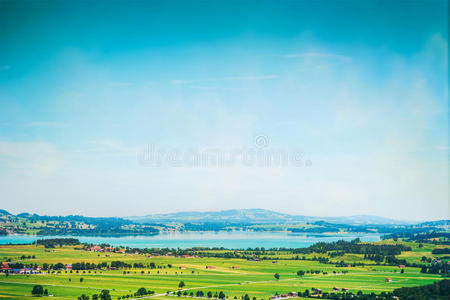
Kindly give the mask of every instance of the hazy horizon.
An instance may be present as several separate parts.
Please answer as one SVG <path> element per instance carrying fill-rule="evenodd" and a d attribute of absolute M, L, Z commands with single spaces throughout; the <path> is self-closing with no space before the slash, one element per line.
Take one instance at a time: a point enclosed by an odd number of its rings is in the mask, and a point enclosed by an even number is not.
<path fill-rule="evenodd" d="M 189 210 L 171 211 L 163 212 L 143 213 L 139 215 L 93 215 L 73 214 L 67 213 L 69 214 L 53 215 L 44 213 L 40 215 L 47 216 L 60 216 L 79 215 L 87 217 L 116 217 L 120 218 L 137 217 L 145 216 L 150 215 L 163 215 L 181 213 L 211 213 L 228 211 L 239 210 L 265 210 L 277 213 L 290 215 L 293 216 L 303 216 L 307 217 L 328 218 L 332 218 L 353 217 L 357 216 L 366 217 L 377 217 L 389 219 L 398 221 L 411 222 L 423 222 L 432 221 L 449 220 L 447 219 L 413 219 L 381 216 L 381 215 L 366 214 L 348 215 L 331 215 L 327 216 L 313 215 L 306 215 L 299 213 L 292 213 L 288 211 L 283 212 L 272 209 L 256 208 L 250 208 L 236 209 L 230 208 L 232 209 L 216 210 Z M 24 213 L 35 214 L 39 214 L 35 212 L 31 211 L 24 211 L 16 212 L 5 210 L 9 213 L 16 215 Z"/>
<path fill-rule="evenodd" d="M 181 1 L 62 1 L 0 1 L 0 168 L 0 208 L 15 213 L 28 212 L 48 215 L 129 216 L 180 211 L 216 211 L 230 209 L 262 208 L 284 213 L 323 217 L 330 216 L 372 215 L 414 221 L 450 219 L 449 190 L 448 1 Z"/>

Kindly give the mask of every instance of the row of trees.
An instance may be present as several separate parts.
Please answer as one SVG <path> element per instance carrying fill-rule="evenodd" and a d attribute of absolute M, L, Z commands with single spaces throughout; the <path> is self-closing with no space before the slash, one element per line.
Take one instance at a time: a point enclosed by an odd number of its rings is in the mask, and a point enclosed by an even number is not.
<path fill-rule="evenodd" d="M 78 239 L 72 238 L 54 238 L 52 239 L 38 239 L 36 242 L 37 245 L 44 245 L 45 248 L 55 248 L 55 246 L 59 246 L 60 247 L 64 245 L 79 245 L 80 243 Z"/>
<path fill-rule="evenodd" d="M 109 300 L 113 299 L 111 298 L 109 290 L 105 290 L 107 289 L 103 290 L 102 290 L 100 294 L 96 294 L 92 295 L 92 300 Z M 84 294 L 79 297 L 78 296 L 78 300 L 90 300 L 90 297 L 87 295 Z"/>
<path fill-rule="evenodd" d="M 155 292 L 151 290 L 147 290 L 146 288 L 142 287 L 143 288 L 139 288 L 134 294 L 129 294 L 122 296 L 118 297 L 119 300 L 122 299 L 126 299 L 135 297 L 139 298 L 140 297 L 151 295 L 153 295 Z"/>
<path fill-rule="evenodd" d="M 226 297 L 225 293 L 223 291 L 215 292 L 214 295 L 212 291 L 204 292 L 200 290 L 195 291 L 180 291 L 180 290 L 175 293 L 175 294 L 180 297 L 180 296 L 201 297 L 213 298 L 220 299 L 225 299 Z"/>
<path fill-rule="evenodd" d="M 72 264 L 72 270 L 76 271 L 77 270 L 88 270 L 107 269 L 111 268 L 120 269 L 145 268 L 156 269 L 160 269 L 171 268 L 172 266 L 171 264 L 165 265 L 157 265 L 153 262 L 146 264 L 136 262 L 134 263 L 128 263 L 121 261 L 113 261 L 109 264 L 106 262 L 97 263 L 83 262 L 77 262 Z M 66 265 L 62 263 L 51 264 L 45 263 L 41 266 L 43 270 L 58 270 L 65 269 Z M 17 266 L 19 268 L 23 268 L 24 264 L 17 263 L 13 266 Z"/>
<path fill-rule="evenodd" d="M 312 253 L 326 253 L 332 251 L 340 251 L 340 253 L 365 254 L 376 254 L 386 256 L 400 255 L 402 251 L 412 251 L 411 247 L 399 244 L 397 245 L 381 244 L 372 244 L 360 243 L 360 239 L 358 238 L 354 240 L 349 242 L 342 240 L 335 242 L 325 243 L 327 242 L 319 242 L 312 245 L 306 248 L 300 248 L 293 251 L 295 253 L 301 253 L 305 254 Z"/>
<path fill-rule="evenodd" d="M 401 299 L 410 299 L 423 300 L 421 299 L 447 300 L 450 294 L 450 280 L 446 279 L 434 283 L 434 284 L 416 287 L 405 287 L 394 290 L 393 294 Z"/>
<path fill-rule="evenodd" d="M 440 275 L 444 277 L 448 277 L 450 276 L 449 267 L 447 263 L 440 262 L 442 263 L 435 263 L 429 266 L 423 265 L 421 268 L 421 273 L 436 274 L 442 274 Z"/>
<path fill-rule="evenodd" d="M 450 248 L 436 248 L 432 250 L 432 254 L 450 254 Z"/>

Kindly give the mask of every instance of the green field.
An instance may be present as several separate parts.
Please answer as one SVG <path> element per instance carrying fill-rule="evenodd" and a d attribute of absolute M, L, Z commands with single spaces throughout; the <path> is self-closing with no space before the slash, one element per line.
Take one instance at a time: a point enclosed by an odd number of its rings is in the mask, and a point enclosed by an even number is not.
<path fill-rule="evenodd" d="M 127 275 L 123 274 L 124 270 L 105 270 L 71 272 L 63 270 L 55 273 L 28 275 L 0 275 L 0 297 L 15 299 L 23 299 L 31 297 L 31 291 L 34 285 L 40 284 L 47 288 L 53 299 L 73 299 L 83 294 L 90 295 L 97 294 L 104 289 L 108 289 L 114 298 L 134 293 L 141 287 L 155 291 L 154 299 L 170 299 L 174 296 L 165 296 L 166 291 L 177 291 L 180 280 L 186 284 L 183 290 L 197 290 L 217 292 L 222 291 L 229 297 L 248 295 L 260 299 L 267 299 L 277 292 L 281 294 L 293 291 L 302 291 L 306 289 L 319 288 L 324 292 L 331 292 L 333 287 L 347 288 L 354 293 L 358 291 L 373 292 L 391 291 L 400 287 L 408 287 L 429 284 L 443 278 L 438 275 L 422 274 L 419 268 L 408 267 L 402 275 L 398 267 L 382 265 L 373 265 L 361 267 L 336 267 L 332 264 L 322 264 L 317 261 L 303 260 L 286 260 L 280 259 L 274 264 L 272 260 L 252 261 L 238 259 L 160 256 L 152 256 L 140 254 L 101 253 L 79 250 L 72 246 L 56 247 L 54 251 L 46 252 L 43 246 L 26 245 L 0 246 L 0 260 L 5 261 L 31 263 L 40 265 L 47 264 L 84 262 L 97 263 L 121 260 L 128 263 L 153 263 L 160 267 L 155 269 L 145 268 L 137 268 L 127 269 Z M 431 256 L 432 245 L 416 251 L 417 247 L 403 255 L 412 260 L 420 259 L 423 255 Z M 362 261 L 362 255 L 346 254 L 338 260 L 353 261 Z M 297 276 L 298 270 L 321 270 L 320 274 Z M 276 256 L 280 258 L 291 258 L 295 255 L 285 252 L 281 253 L 277 252 Z M 36 257 L 33 259 L 20 259 L 22 255 Z M 280 274 L 280 280 L 274 278 L 275 272 Z M 394 282 L 385 282 L 389 276 Z M 214 269 L 206 269 L 206 266 L 214 266 Z M 236 265 L 240 269 L 232 269 Z"/>

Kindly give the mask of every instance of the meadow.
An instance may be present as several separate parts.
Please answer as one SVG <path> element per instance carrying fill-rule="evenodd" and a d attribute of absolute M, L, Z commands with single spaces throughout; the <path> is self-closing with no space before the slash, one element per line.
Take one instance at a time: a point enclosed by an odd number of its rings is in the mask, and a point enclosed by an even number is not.
<path fill-rule="evenodd" d="M 310 260 L 293 260 L 294 255 L 288 251 L 276 251 L 273 255 L 274 259 L 255 261 L 231 258 L 155 256 L 140 254 L 95 252 L 82 250 L 76 246 L 64 246 L 49 250 L 40 245 L 2 245 L 0 249 L 0 257 L 1 261 L 19 262 L 38 265 L 63 263 L 68 264 L 79 262 L 100 263 L 104 262 L 121 261 L 132 264 L 139 263 L 146 265 L 153 263 L 156 268 L 131 268 L 116 270 L 103 269 L 71 271 L 67 270 L 53 271 L 27 275 L 0 274 L 0 298 L 23 299 L 30 298 L 33 286 L 39 284 L 48 290 L 53 299 L 74 299 L 83 294 L 91 296 L 105 289 L 109 290 L 113 299 L 134 293 L 141 287 L 154 291 L 155 295 L 147 296 L 156 299 L 169 299 L 174 297 L 165 295 L 167 291 L 177 291 L 181 280 L 185 285 L 181 290 L 190 292 L 200 290 L 207 292 L 211 290 L 213 294 L 223 291 L 228 298 L 241 297 L 246 294 L 257 299 L 269 299 L 270 295 L 309 290 L 319 288 L 325 292 L 331 292 L 334 287 L 345 288 L 354 293 L 361 291 L 365 293 L 391 291 L 397 288 L 430 284 L 443 278 L 438 275 L 420 273 L 420 268 L 407 267 L 402 274 L 397 266 L 377 265 L 376 264 L 354 267 L 337 267 L 333 264 L 325 264 Z M 410 260 L 420 259 L 423 255 L 431 257 L 432 244 L 403 253 Z M 337 259 L 356 262 L 364 260 L 361 254 L 345 254 Z M 308 270 L 320 270 L 320 274 L 309 274 Z M 296 275 L 299 270 L 305 271 L 305 275 L 301 276 Z M 222 253 L 227 251 L 221 250 L 209 250 Z M 279 280 L 274 277 L 275 273 L 280 275 Z M 386 278 L 391 278 L 393 282 L 386 282 Z M 205 267 L 214 266 L 210 270 Z M 306 258 L 312 258 L 311 253 Z"/>

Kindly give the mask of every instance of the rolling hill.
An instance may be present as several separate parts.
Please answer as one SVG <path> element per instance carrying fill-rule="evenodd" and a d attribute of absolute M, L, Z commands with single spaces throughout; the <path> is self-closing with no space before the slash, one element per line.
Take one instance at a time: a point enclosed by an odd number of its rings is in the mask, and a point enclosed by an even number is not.
<path fill-rule="evenodd" d="M 152 214 L 141 216 L 128 217 L 126 218 L 138 223 L 166 223 L 170 222 L 185 223 L 191 222 L 194 223 L 204 223 L 208 222 L 221 223 L 257 223 L 261 224 L 268 223 L 288 223 L 309 222 L 324 221 L 332 223 L 361 225 L 368 224 L 405 224 L 408 222 L 399 221 L 382 217 L 367 215 L 359 215 L 344 217 L 314 217 L 299 215 L 291 215 L 263 209 L 235 209 L 231 210 L 216 211 L 204 212 L 181 212 L 162 214 Z"/>

